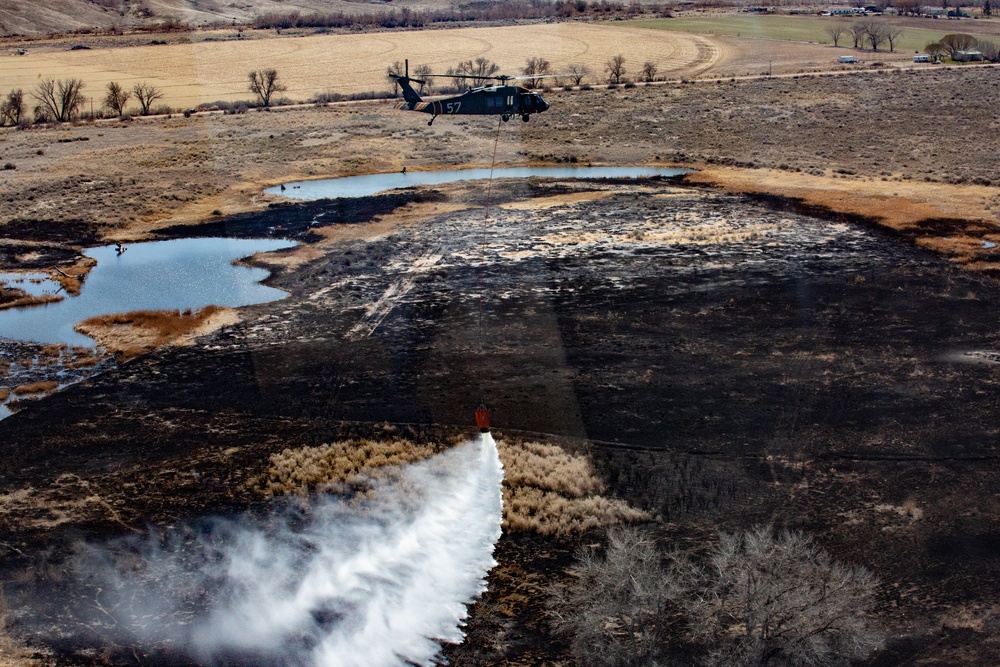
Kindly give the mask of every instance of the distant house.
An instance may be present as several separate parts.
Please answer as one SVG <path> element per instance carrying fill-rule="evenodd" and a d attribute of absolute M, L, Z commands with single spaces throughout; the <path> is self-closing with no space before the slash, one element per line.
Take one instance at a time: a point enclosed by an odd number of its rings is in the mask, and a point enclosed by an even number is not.
<path fill-rule="evenodd" d="M 957 62 L 965 62 L 980 61 L 984 60 L 983 54 L 977 50 L 967 50 L 963 51 L 956 51 L 952 57 L 953 60 Z"/>
<path fill-rule="evenodd" d="M 931 61 L 930 56 L 925 54 L 918 54 L 913 56 L 913 63 L 930 63 Z"/>
<path fill-rule="evenodd" d="M 844 15 L 852 15 L 865 14 L 866 10 L 862 8 L 851 7 L 847 8 L 841 7 L 831 8 L 827 10 L 829 15 L 839 16 Z"/>
<path fill-rule="evenodd" d="M 932 16 L 930 17 L 946 16 L 947 10 L 943 8 L 939 7 L 922 6 L 920 9 L 920 14 L 923 16 Z"/>

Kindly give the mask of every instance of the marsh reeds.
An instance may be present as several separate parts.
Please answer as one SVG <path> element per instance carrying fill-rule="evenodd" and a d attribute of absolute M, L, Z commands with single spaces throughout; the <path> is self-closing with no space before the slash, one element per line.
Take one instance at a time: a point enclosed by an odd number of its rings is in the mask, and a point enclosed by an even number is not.
<path fill-rule="evenodd" d="M 211 305 L 196 311 L 165 310 L 161 311 L 145 310 L 98 316 L 80 322 L 73 328 L 78 332 L 96 339 L 100 345 L 124 359 L 128 359 L 194 334 L 213 316 L 228 309 Z"/>

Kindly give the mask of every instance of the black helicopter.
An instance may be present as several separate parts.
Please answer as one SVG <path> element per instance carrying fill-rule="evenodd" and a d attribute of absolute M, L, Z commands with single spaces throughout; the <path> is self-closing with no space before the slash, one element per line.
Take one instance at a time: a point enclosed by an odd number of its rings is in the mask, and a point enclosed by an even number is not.
<path fill-rule="evenodd" d="M 408 77 L 408 60 L 404 75 L 391 74 L 403 91 L 404 101 L 397 104 L 395 109 L 417 111 L 433 114 L 427 125 L 431 125 L 438 115 L 500 115 L 504 122 L 519 114 L 524 122 L 528 121 L 531 114 L 545 111 L 550 107 L 539 94 L 520 86 L 507 85 L 508 81 L 522 79 L 537 79 L 543 76 L 529 76 L 517 77 L 505 75 L 464 75 L 460 74 L 440 75 L 431 74 L 426 76 L 446 78 L 470 78 L 480 80 L 497 80 L 499 85 L 477 87 L 457 96 L 431 101 L 424 101 L 414 89 L 409 85 L 411 81 L 422 85 L 427 82 Z"/>

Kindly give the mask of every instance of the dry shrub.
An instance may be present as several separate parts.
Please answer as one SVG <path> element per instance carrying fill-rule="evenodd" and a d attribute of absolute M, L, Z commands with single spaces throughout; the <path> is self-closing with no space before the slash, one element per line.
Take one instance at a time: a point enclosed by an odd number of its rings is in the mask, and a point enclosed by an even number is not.
<path fill-rule="evenodd" d="M 66 349 L 66 345 L 57 343 L 55 344 L 48 344 L 43 346 L 40 350 L 40 355 L 53 356 L 61 356 L 62 352 Z"/>
<path fill-rule="evenodd" d="M 10 370 L 10 362 L 6 360 L 0 360 L 0 375 L 7 375 Z"/>
<path fill-rule="evenodd" d="M 343 483 L 361 475 L 371 475 L 376 469 L 388 466 L 396 466 L 424 459 L 442 450 L 441 446 L 426 444 L 417 444 L 405 439 L 395 439 L 379 441 L 364 439 L 352 439 L 318 446 L 284 450 L 271 456 L 269 469 L 255 484 L 269 494 L 304 494 L 320 485 Z"/>
<path fill-rule="evenodd" d="M 534 531 L 544 535 L 567 535 L 616 524 L 649 520 L 648 514 L 633 508 L 623 501 L 602 496 L 604 485 L 596 475 L 587 457 L 567 452 L 558 446 L 532 442 L 499 442 L 498 449 L 505 473 L 503 488 L 503 526 L 508 531 Z M 365 490 L 362 480 L 383 475 L 390 469 L 427 458 L 458 442 L 417 444 L 406 439 L 397 438 L 384 440 L 356 439 L 294 449 L 286 449 L 270 457 L 268 470 L 253 482 L 253 486 L 268 494 L 304 494 L 332 485 L 342 491 L 346 487 L 356 492 Z"/>
<path fill-rule="evenodd" d="M 54 381 L 40 381 L 38 382 L 23 384 L 16 387 L 13 391 L 14 394 L 19 396 L 33 394 L 41 394 L 48 393 L 54 390 L 58 387 L 58 382 Z"/>
<path fill-rule="evenodd" d="M 544 535 L 555 535 L 562 536 L 617 524 L 645 521 L 651 519 L 647 513 L 631 507 L 624 501 L 596 495 L 582 498 L 571 498 L 533 487 L 508 488 L 505 484 L 504 493 L 504 528 L 511 531 L 534 531 Z"/>
<path fill-rule="evenodd" d="M 531 442 L 515 444 L 500 442 L 498 447 L 505 469 L 505 482 L 513 488 L 528 486 L 574 498 L 601 493 L 604 489 L 603 484 L 595 475 L 589 460 L 581 456 L 571 455 L 558 446 Z"/>
<path fill-rule="evenodd" d="M 162 311 L 146 310 L 98 316 L 80 322 L 73 328 L 78 332 L 93 338 L 106 348 L 126 359 L 139 355 L 192 334 L 202 326 L 209 318 L 225 309 L 211 304 L 197 311 L 186 310 Z"/>
<path fill-rule="evenodd" d="M 599 495 L 604 491 L 604 484 L 596 475 L 590 462 L 585 456 L 569 453 L 557 446 L 531 442 L 504 442 L 497 443 L 505 471 L 503 494 L 504 498 L 504 529 L 512 531 L 534 531 L 544 535 L 557 535 L 562 536 L 625 522 L 649 521 L 649 515 L 631 507 L 624 501 Z"/>
<path fill-rule="evenodd" d="M 75 369 L 92 367 L 100 363 L 101 359 L 98 355 L 94 355 L 92 356 L 87 356 L 78 358 L 66 364 L 67 368 L 71 368 Z"/>
<path fill-rule="evenodd" d="M 0 402 L 6 401 L 9 396 L 10 396 L 10 390 L 8 389 L 4 389 L 0 388 Z"/>

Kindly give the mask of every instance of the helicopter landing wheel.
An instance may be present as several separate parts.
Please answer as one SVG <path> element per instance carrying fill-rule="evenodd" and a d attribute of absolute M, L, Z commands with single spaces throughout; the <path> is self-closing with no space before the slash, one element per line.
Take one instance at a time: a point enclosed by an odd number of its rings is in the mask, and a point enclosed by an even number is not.
<path fill-rule="evenodd" d="M 524 114 L 523 116 L 522 114 L 522 121 L 524 122 L 528 122 L 530 117 L 528 114 Z"/>
<path fill-rule="evenodd" d="M 509 121 L 510 117 L 510 115 L 508 114 L 502 114 L 501 119 L 505 122 Z"/>

